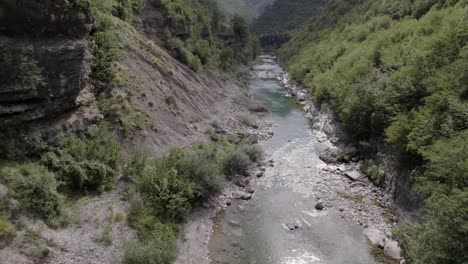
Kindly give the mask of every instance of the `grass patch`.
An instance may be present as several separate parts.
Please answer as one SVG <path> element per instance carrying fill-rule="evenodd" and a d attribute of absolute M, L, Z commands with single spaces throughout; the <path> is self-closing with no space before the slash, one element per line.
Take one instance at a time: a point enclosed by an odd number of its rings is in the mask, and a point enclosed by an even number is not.
<path fill-rule="evenodd" d="M 338 192 L 338 195 L 343 198 L 347 200 L 349 200 L 357 204 L 362 204 L 363 202 L 363 197 L 361 196 L 355 196 L 340 192 Z"/>
<path fill-rule="evenodd" d="M 109 224 L 108 224 L 104 226 L 103 230 L 99 239 L 98 240 L 99 242 L 104 244 L 106 246 L 111 246 L 112 244 L 113 239 L 112 238 L 112 226 Z"/>

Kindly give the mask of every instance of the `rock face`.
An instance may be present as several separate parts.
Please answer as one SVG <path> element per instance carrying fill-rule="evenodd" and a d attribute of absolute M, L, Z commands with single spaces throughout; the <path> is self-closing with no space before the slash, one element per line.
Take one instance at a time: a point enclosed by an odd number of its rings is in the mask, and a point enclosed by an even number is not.
<path fill-rule="evenodd" d="M 10 125 L 15 125 L 43 118 L 48 116 L 65 112 L 75 108 L 86 101 L 77 102 L 78 95 L 88 86 L 89 63 L 90 59 L 87 42 L 83 40 L 45 41 L 18 41 L 2 37 L 0 44 L 1 63 L 4 70 L 0 70 L 0 78 L 5 81 L 0 84 L 0 122 L 1 126 Z"/>
<path fill-rule="evenodd" d="M 87 1 L 54 0 L 6 0 L 0 6 L 0 80 L 0 134 L 6 128 L 12 129 L 21 128 L 21 134 L 16 136 L 21 142 L 26 144 L 23 133 L 29 137 L 34 132 L 34 137 L 51 138 L 67 129 L 74 129 L 75 123 L 83 124 L 90 123 L 84 119 L 90 116 L 93 121 L 99 115 L 98 111 L 84 110 L 77 110 L 82 106 L 87 105 L 95 99 L 92 87 L 89 80 L 90 68 L 92 57 L 87 39 L 91 31 L 94 21 Z M 85 113 L 78 118 L 75 113 L 80 112 Z"/>
<path fill-rule="evenodd" d="M 88 1 L 64 0 L 7 0 L 2 2 L 0 9 L 0 32 L 8 36 L 23 35 L 31 36 L 35 38 L 40 37 L 50 37 L 63 36 L 71 38 L 81 38 L 86 36 L 90 32 L 93 21 L 90 10 Z"/>

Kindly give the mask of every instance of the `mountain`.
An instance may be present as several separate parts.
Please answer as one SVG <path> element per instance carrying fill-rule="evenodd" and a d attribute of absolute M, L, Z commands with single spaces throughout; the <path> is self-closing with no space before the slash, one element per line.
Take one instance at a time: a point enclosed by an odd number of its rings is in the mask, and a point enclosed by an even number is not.
<path fill-rule="evenodd" d="M 267 6 L 274 2 L 274 0 L 215 0 L 221 10 L 227 15 L 230 16 L 237 14 L 243 17 L 249 23 L 253 21 L 258 15 L 262 14 L 266 6 Z"/>
<path fill-rule="evenodd" d="M 276 33 L 282 33 L 291 31 L 297 28 L 314 15 L 317 14 L 320 9 L 327 1 L 325 0 L 277 0 L 271 5 L 267 6 L 261 15 L 252 23 L 251 27 L 254 32 L 261 35 Z"/>
<path fill-rule="evenodd" d="M 406 219 L 397 230 L 396 234 L 410 263 L 464 263 L 468 261 L 467 248 L 468 202 L 468 156 L 467 152 L 468 132 L 468 1 L 404 0 L 391 1 L 379 0 L 332 0 L 321 11 L 292 33 L 292 38 L 279 49 L 279 57 L 288 69 L 291 77 L 308 88 L 317 105 L 331 105 L 355 143 L 365 161 L 362 168 L 372 179 L 395 195 L 395 202 L 403 210 L 414 210 L 413 191 L 423 200 L 425 205 L 416 219 Z M 393 167 L 396 172 L 387 171 Z"/>

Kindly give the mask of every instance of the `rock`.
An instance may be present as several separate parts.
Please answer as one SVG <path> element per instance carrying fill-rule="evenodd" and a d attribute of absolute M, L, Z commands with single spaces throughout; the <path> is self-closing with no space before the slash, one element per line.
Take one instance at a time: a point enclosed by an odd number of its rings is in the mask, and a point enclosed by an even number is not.
<path fill-rule="evenodd" d="M 339 156 L 338 149 L 332 148 L 327 148 L 319 154 L 319 158 L 323 161 L 328 164 L 335 163 L 337 163 L 338 157 Z"/>
<path fill-rule="evenodd" d="M 319 210 L 323 210 L 325 207 L 323 203 L 324 202 L 319 202 L 315 205 L 315 209 Z"/>
<path fill-rule="evenodd" d="M 262 172 L 258 172 L 260 173 L 257 173 L 256 177 L 259 178 L 263 177 L 264 175 L 264 173 Z"/>
<path fill-rule="evenodd" d="M 170 95 L 171 96 L 167 96 L 165 100 L 166 104 L 171 107 L 175 109 L 179 109 L 178 108 L 177 102 L 174 96 Z"/>
<path fill-rule="evenodd" d="M 268 135 L 273 136 L 274 134 L 274 132 L 273 131 L 270 131 L 269 130 Z"/>
<path fill-rule="evenodd" d="M 240 198 L 243 200 L 250 200 L 252 198 L 252 194 L 247 194 L 249 193 L 245 194 Z"/>
<path fill-rule="evenodd" d="M 359 180 L 358 179 L 362 176 L 361 175 L 358 171 L 352 170 L 350 171 L 345 171 L 344 175 L 346 176 L 353 181 Z"/>
<path fill-rule="evenodd" d="M 242 141 L 241 140 L 237 135 L 231 134 L 227 134 L 227 136 L 226 137 L 229 142 L 234 144 L 238 144 Z"/>
<path fill-rule="evenodd" d="M 297 93 L 297 100 L 301 101 L 305 101 L 307 99 L 307 95 L 301 91 L 302 92 Z"/>
<path fill-rule="evenodd" d="M 259 141 L 259 136 L 256 134 L 251 134 L 247 136 L 244 140 L 245 143 L 248 144 L 257 144 Z M 256 126 L 257 128 L 259 127 L 257 126 Z"/>
<path fill-rule="evenodd" d="M 245 179 L 240 178 L 240 176 L 235 177 L 237 178 L 234 182 L 237 186 L 242 187 L 244 187 L 249 183 L 245 181 Z"/>
<path fill-rule="evenodd" d="M 226 130 L 222 128 L 216 128 L 215 131 L 216 134 L 226 134 Z"/>
<path fill-rule="evenodd" d="M 387 241 L 384 248 L 384 254 L 387 256 L 398 260 L 401 259 L 401 249 L 396 241 L 392 240 L 387 240 Z"/>
<path fill-rule="evenodd" d="M 267 112 L 268 112 L 267 108 L 261 104 L 259 103 L 254 103 L 248 107 L 249 111 L 256 113 Z"/>
<path fill-rule="evenodd" d="M 232 204 L 230 200 L 227 200 L 226 203 L 227 206 L 230 206 Z"/>
<path fill-rule="evenodd" d="M 386 242 L 386 237 L 384 233 L 374 228 L 368 228 L 364 230 L 364 233 L 367 237 L 372 245 L 375 245 L 382 249 L 384 249 Z"/>
<path fill-rule="evenodd" d="M 247 193 L 253 194 L 255 191 L 254 189 L 250 187 L 246 187 L 245 189 Z"/>
<path fill-rule="evenodd" d="M 250 200 L 252 198 L 252 194 L 247 193 L 242 191 L 238 191 L 233 193 L 233 197 L 236 199 L 246 200 Z"/>
<path fill-rule="evenodd" d="M 339 208 L 338 210 L 341 212 L 345 211 L 344 210 L 344 208 Z"/>
<path fill-rule="evenodd" d="M 234 220 L 229 220 L 231 221 L 228 221 L 229 226 L 237 228 L 240 228 L 241 226 L 239 222 Z"/>
<path fill-rule="evenodd" d="M 265 167 L 262 167 L 261 166 L 260 171 L 265 172 L 266 170 L 266 168 Z"/>

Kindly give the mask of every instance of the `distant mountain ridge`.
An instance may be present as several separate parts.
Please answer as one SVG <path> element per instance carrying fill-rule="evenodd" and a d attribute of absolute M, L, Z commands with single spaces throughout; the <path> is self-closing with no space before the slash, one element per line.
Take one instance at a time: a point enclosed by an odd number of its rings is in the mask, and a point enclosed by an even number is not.
<path fill-rule="evenodd" d="M 215 0 L 219 7 L 226 15 L 231 16 L 235 14 L 238 14 L 246 19 L 247 22 L 251 22 L 263 12 L 267 6 L 272 4 L 276 0 Z"/>
<path fill-rule="evenodd" d="M 278 0 L 269 6 L 263 6 L 264 9 L 261 14 L 252 24 L 252 29 L 256 34 L 262 35 L 276 33 L 284 33 L 296 29 L 319 11 L 320 7 L 324 5 L 327 1 L 325 0 Z M 258 0 L 249 0 L 252 1 L 260 1 Z"/>

